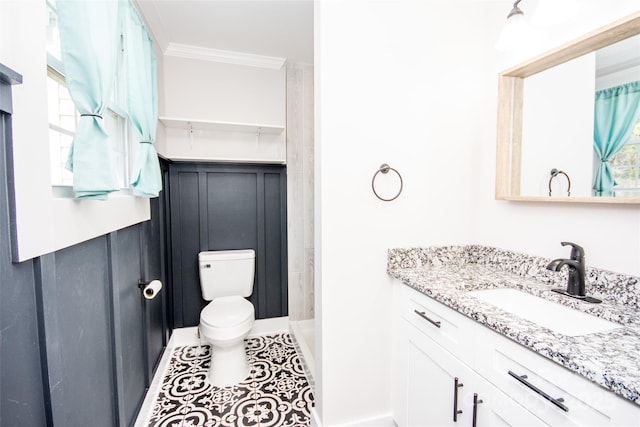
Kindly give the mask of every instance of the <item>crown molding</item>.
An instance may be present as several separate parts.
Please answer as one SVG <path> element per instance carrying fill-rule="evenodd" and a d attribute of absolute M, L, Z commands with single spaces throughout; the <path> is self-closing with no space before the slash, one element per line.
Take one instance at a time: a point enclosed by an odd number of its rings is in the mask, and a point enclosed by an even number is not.
<path fill-rule="evenodd" d="M 286 58 L 266 56 L 230 51 L 200 47 L 191 45 L 174 43 L 170 43 L 164 53 L 166 56 L 170 56 L 224 63 L 248 66 L 271 69 L 281 69 L 286 62 Z"/>

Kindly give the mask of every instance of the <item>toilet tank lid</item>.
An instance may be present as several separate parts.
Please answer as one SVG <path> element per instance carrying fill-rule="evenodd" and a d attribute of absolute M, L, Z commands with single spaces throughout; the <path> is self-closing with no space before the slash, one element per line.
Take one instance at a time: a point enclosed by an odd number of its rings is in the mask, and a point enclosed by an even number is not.
<path fill-rule="evenodd" d="M 244 249 L 240 250 L 232 250 L 210 251 L 204 251 L 199 253 L 199 261 L 231 260 L 236 259 L 246 259 L 255 258 L 255 253 L 253 249 Z"/>

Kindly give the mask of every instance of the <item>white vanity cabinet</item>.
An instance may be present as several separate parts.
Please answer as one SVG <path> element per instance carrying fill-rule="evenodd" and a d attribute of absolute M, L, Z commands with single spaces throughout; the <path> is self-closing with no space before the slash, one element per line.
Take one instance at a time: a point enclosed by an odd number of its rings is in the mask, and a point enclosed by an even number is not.
<path fill-rule="evenodd" d="M 404 372 L 399 375 L 405 379 L 406 398 L 399 405 L 395 422 L 401 426 L 543 426 L 542 422 L 476 373 L 457 358 L 422 333 L 418 328 L 406 322 L 406 333 L 404 337 L 404 347 L 401 351 L 407 363 L 400 367 Z"/>
<path fill-rule="evenodd" d="M 533 426 L 540 425 L 563 426 L 640 426 L 640 407 L 526 348 L 395 280 L 393 416 L 398 426 Z M 474 420 L 474 396 L 483 402 L 475 405 L 475 425 Z M 454 408 L 462 412 L 454 417 Z"/>

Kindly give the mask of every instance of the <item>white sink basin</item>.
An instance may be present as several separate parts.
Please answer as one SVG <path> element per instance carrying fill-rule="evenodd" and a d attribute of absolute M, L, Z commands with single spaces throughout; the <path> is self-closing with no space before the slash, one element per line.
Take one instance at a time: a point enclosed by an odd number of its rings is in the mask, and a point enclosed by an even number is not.
<path fill-rule="evenodd" d="M 536 296 L 516 289 L 503 288 L 467 292 L 467 294 L 510 313 L 558 333 L 569 336 L 576 336 L 613 330 L 622 327 L 617 324 Z"/>

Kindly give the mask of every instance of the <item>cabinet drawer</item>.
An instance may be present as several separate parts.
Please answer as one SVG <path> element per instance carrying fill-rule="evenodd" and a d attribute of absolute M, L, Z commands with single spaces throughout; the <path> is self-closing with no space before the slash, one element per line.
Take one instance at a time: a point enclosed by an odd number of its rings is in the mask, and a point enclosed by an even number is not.
<path fill-rule="evenodd" d="M 493 365 L 488 378 L 516 401 L 550 425 L 585 426 L 605 426 L 614 424 L 615 410 L 619 398 L 612 393 L 604 389 L 524 348 L 502 344 L 495 347 L 492 361 Z"/>
<path fill-rule="evenodd" d="M 409 289 L 408 297 L 403 308 L 403 318 L 420 330 L 421 332 L 438 341 L 439 344 L 453 352 L 460 351 L 459 339 L 460 335 L 460 322 L 463 320 L 460 315 L 456 313 L 447 307 L 413 290 Z"/>

